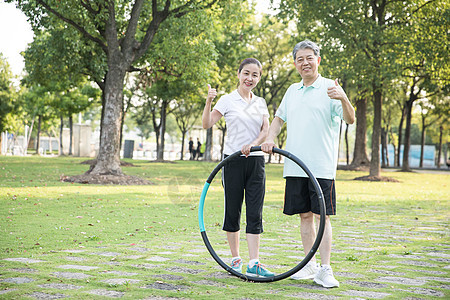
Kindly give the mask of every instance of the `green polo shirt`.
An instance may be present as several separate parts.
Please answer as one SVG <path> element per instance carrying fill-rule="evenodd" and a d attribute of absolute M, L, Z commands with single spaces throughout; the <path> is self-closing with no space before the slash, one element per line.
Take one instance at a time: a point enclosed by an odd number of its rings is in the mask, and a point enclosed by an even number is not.
<path fill-rule="evenodd" d="M 341 122 L 343 118 L 343 111 L 341 101 L 332 99 L 327 95 L 327 88 L 334 85 L 334 81 L 329 79 L 319 76 L 311 86 L 307 87 L 303 86 L 303 81 L 291 85 L 286 92 L 280 105 L 275 115 L 287 123 L 287 131 L 286 150 L 292 153 L 305 163 L 316 178 L 330 179 L 334 179 L 336 175 L 339 141 L 339 130 Z M 294 162 L 289 159 L 285 159 L 283 176 L 308 177 L 306 173 Z"/>

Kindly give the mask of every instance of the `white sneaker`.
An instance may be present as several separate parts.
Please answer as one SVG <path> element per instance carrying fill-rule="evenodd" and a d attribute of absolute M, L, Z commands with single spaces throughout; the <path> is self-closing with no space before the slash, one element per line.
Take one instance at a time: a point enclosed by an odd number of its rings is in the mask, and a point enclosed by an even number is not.
<path fill-rule="evenodd" d="M 297 272 L 291 276 L 291 278 L 296 280 L 309 279 L 313 279 L 318 272 L 319 271 L 319 267 L 320 265 L 310 261 L 301 269 Z"/>
<path fill-rule="evenodd" d="M 339 287 L 339 282 L 334 278 L 333 273 L 333 272 L 330 266 L 321 266 L 320 270 L 319 271 L 314 278 L 314 282 L 321 285 L 326 288 Z"/>

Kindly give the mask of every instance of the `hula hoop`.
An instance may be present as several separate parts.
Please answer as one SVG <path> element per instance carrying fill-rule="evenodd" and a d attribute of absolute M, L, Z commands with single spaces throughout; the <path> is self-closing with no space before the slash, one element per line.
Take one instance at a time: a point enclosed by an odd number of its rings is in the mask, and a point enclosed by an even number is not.
<path fill-rule="evenodd" d="M 221 260 L 212 247 L 207 236 L 204 224 L 203 214 L 205 198 L 210 185 L 215 176 L 218 172 L 226 163 L 242 154 L 240 150 L 227 157 L 219 163 L 211 173 L 206 181 L 201 194 L 198 213 L 199 226 L 202 238 L 209 252 L 218 264 L 231 274 L 247 281 L 262 282 L 271 282 L 284 279 L 292 275 L 304 267 L 309 262 L 316 252 L 319 246 L 323 236 L 325 228 L 325 204 L 321 188 L 317 180 L 303 162 L 295 156 L 287 151 L 273 147 L 273 152 L 283 155 L 283 156 L 292 160 L 304 170 L 309 177 L 313 184 L 316 192 L 319 198 L 320 212 L 320 219 L 318 232 L 314 243 L 310 251 L 300 263 L 291 269 L 281 274 L 270 277 L 256 277 L 243 274 L 237 272 Z M 251 152 L 260 151 L 262 147 L 259 146 L 251 148 Z"/>

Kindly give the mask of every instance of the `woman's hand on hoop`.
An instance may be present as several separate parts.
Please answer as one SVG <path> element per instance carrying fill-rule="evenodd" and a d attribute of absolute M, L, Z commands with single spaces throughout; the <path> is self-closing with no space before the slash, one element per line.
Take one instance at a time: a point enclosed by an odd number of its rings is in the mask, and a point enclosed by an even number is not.
<path fill-rule="evenodd" d="M 249 144 L 245 145 L 244 145 L 241 150 L 242 154 L 243 154 L 247 157 L 249 156 L 251 147 L 253 147 L 253 145 Z"/>

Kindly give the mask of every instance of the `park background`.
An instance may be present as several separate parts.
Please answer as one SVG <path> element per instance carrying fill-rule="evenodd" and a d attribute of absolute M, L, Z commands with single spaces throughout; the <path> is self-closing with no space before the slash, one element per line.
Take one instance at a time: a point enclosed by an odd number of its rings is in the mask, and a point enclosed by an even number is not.
<path fill-rule="evenodd" d="M 208 83 L 219 88 L 219 97 L 236 87 L 236 67 L 243 58 L 253 56 L 263 63 L 263 78 L 254 93 L 266 99 L 272 118 L 287 86 L 300 80 L 292 65 L 291 50 L 295 42 L 309 38 L 321 46 L 322 63 L 319 71 L 323 76 L 339 79 L 357 111 L 357 125 L 341 125 L 340 163 L 352 169 L 368 169 L 372 179 L 380 176 L 380 167 L 398 167 L 405 171 L 419 167 L 444 168 L 448 157 L 449 74 L 447 29 L 449 4 L 445 1 L 408 1 L 404 3 L 386 2 L 326 1 L 317 6 L 308 2 L 250 1 L 212 1 L 201 4 L 194 1 L 174 3 L 165 11 L 162 0 L 159 6 L 160 12 L 151 10 L 151 4 L 143 0 L 140 14 L 127 19 L 133 5 L 116 2 L 113 12 L 114 32 L 108 36 L 98 16 L 110 16 L 108 8 L 94 2 L 90 5 L 67 4 L 60 6 L 51 2 L 5 1 L 17 5 L 25 14 L 34 32 L 33 40 L 22 53 L 25 67 L 19 76 L 14 76 L 6 58 L 2 57 L 3 87 L 0 124 L 2 155 L 16 155 L 31 154 L 100 157 L 102 161 L 94 167 L 94 173 L 120 174 L 119 157 L 158 160 L 188 159 L 187 146 L 189 137 L 206 144 L 205 160 L 220 160 L 227 127 L 222 119 L 212 130 L 202 130 L 200 118 Z M 123 69 L 117 77 L 111 70 L 112 65 L 119 65 Z M 280 148 L 284 147 L 285 135 L 283 131 L 277 142 Z M 112 113 L 112 117 L 105 121 L 104 115 Z M 121 42 L 139 45 L 134 48 Z"/>
<path fill-rule="evenodd" d="M 24 13 L 36 36 L 23 51 L 25 70 L 18 76 L 14 76 L 5 57 L 0 60 L 0 130 L 3 134 L 0 161 L 0 298 L 8 299 L 34 298 L 133 299 L 269 299 L 292 298 L 327 299 L 449 299 L 450 246 L 449 241 L 449 191 L 447 166 L 449 98 L 448 34 L 449 2 L 432 0 L 406 1 L 276 1 L 270 14 L 263 14 L 247 1 L 224 0 L 190 1 L 111 1 L 7 0 Z M 340 289 L 324 289 L 309 281 L 284 280 L 268 284 L 254 284 L 232 277 L 212 260 L 199 235 L 197 213 L 199 196 L 205 180 L 217 162 L 223 142 L 224 122 L 208 132 L 198 128 L 208 82 L 224 95 L 236 86 L 236 69 L 243 57 L 254 56 L 263 63 L 263 77 L 254 93 L 265 98 L 272 116 L 289 84 L 300 81 L 292 65 L 291 51 L 296 42 L 308 38 L 321 45 L 321 75 L 339 79 L 356 109 L 357 125 L 342 125 L 340 168 L 337 172 L 338 217 L 334 218 L 333 270 L 341 283 Z M 282 215 L 283 195 L 282 164 L 267 163 L 267 187 L 264 210 L 265 231 L 260 252 L 269 268 L 279 273 L 297 264 L 303 255 L 299 239 L 299 219 Z M 222 232 L 223 192 L 218 178 L 211 185 L 206 202 L 205 223 L 210 240 L 220 256 L 228 262 L 227 246 Z M 190 136 L 208 145 L 202 161 L 189 161 L 182 154 Z M 140 144 L 152 147 L 149 155 L 125 151 L 131 140 L 138 150 Z M 430 170 L 424 146 L 430 147 L 434 171 Z M 408 155 L 416 153 L 416 161 L 403 159 L 401 147 Z M 45 141 L 52 137 L 57 141 L 51 151 Z M 285 136 L 283 132 L 277 142 L 283 148 Z M 83 135 L 91 136 L 90 143 L 82 144 Z M 266 157 L 272 162 L 278 162 L 278 157 Z"/>

